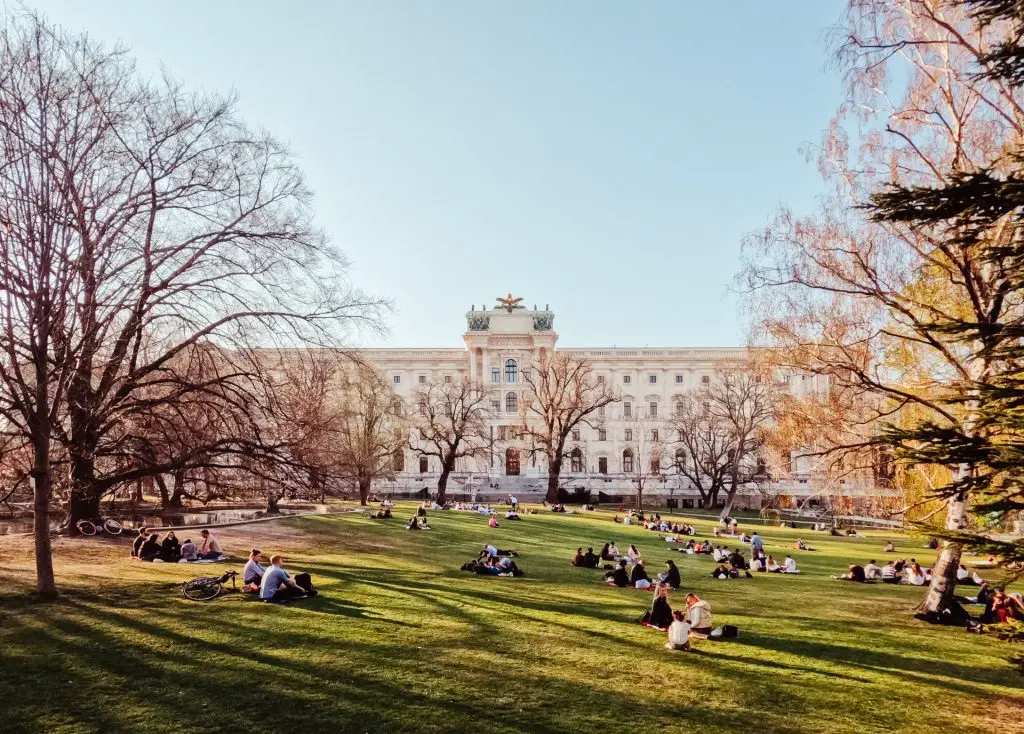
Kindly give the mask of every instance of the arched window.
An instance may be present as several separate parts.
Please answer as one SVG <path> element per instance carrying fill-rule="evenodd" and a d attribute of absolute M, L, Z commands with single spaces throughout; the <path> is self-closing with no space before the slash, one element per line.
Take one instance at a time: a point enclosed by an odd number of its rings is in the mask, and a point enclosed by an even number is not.
<path fill-rule="evenodd" d="M 675 462 L 677 467 L 685 466 L 686 462 L 686 450 L 683 448 L 678 448 L 675 453 Z"/>
<path fill-rule="evenodd" d="M 511 476 L 518 476 L 520 473 L 520 453 L 518 449 L 510 447 L 506 450 L 505 459 L 505 474 Z"/>
<path fill-rule="evenodd" d="M 583 470 L 583 461 L 581 449 L 577 448 L 572 451 L 570 456 L 571 462 L 570 471 L 574 473 L 581 473 Z"/>
<path fill-rule="evenodd" d="M 633 472 L 634 466 L 634 455 L 632 449 L 626 449 L 623 453 L 623 473 L 629 473 Z"/>
<path fill-rule="evenodd" d="M 517 382 L 518 372 L 517 361 L 510 359 L 505 362 L 505 372 L 506 382 L 511 384 Z"/>
<path fill-rule="evenodd" d="M 506 396 L 505 401 L 505 411 L 508 413 L 515 413 L 518 409 L 518 399 L 517 394 L 513 392 L 509 392 Z"/>

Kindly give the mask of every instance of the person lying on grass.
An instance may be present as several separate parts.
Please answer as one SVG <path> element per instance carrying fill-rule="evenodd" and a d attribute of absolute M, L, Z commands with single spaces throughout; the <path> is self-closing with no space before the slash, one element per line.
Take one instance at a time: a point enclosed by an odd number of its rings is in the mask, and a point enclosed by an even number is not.
<path fill-rule="evenodd" d="M 681 584 L 681 578 L 680 573 L 673 560 L 670 559 L 665 562 L 666 567 L 666 571 L 658 575 L 658 581 L 673 589 L 678 589 Z"/>
<path fill-rule="evenodd" d="M 605 574 L 603 578 L 604 582 L 619 587 L 625 587 L 630 585 L 630 577 L 626 570 L 626 564 L 624 560 L 620 560 L 616 568 L 612 571 Z"/>
<path fill-rule="evenodd" d="M 631 568 L 629 580 L 631 585 L 638 589 L 644 590 L 652 587 L 653 583 L 647 574 L 642 560 L 637 560 Z"/>
<path fill-rule="evenodd" d="M 496 557 L 490 557 L 484 560 L 478 559 L 471 560 L 462 565 L 461 570 L 478 574 L 478 575 L 501 576 L 512 577 L 510 576 L 522 577 L 524 573 L 511 558 L 507 557 L 498 558 Z"/>
<path fill-rule="evenodd" d="M 691 627 L 683 610 L 674 610 L 672 614 L 673 620 L 669 626 L 667 632 L 667 641 L 664 646 L 670 650 L 681 650 L 688 651 L 691 649 L 689 641 L 689 635 Z"/>
<path fill-rule="evenodd" d="M 641 618 L 640 624 L 661 630 L 665 629 L 672 623 L 672 610 L 669 602 L 667 586 L 659 584 L 654 588 L 654 596 L 651 607 Z"/>
<path fill-rule="evenodd" d="M 794 546 L 796 549 L 806 551 L 814 551 L 817 550 L 807 545 L 806 542 L 798 538 L 795 543 Z"/>
<path fill-rule="evenodd" d="M 498 549 L 494 546 L 490 544 L 487 544 L 478 555 L 478 559 L 482 559 L 486 557 L 517 556 L 519 555 L 515 550 L 509 549 Z"/>
<path fill-rule="evenodd" d="M 701 599 L 695 593 L 691 592 L 686 595 L 685 600 L 687 608 L 687 615 L 690 626 L 690 634 L 703 637 L 707 637 L 713 629 L 713 624 L 710 604 L 706 601 Z"/>
<path fill-rule="evenodd" d="M 741 572 L 735 568 L 721 563 L 720 565 L 707 575 L 711 578 L 722 580 L 740 578 Z"/>
<path fill-rule="evenodd" d="M 265 571 L 261 580 L 259 594 L 261 601 L 274 602 L 283 602 L 295 599 L 314 596 L 318 593 L 312 586 L 308 574 L 301 574 L 294 578 L 283 569 L 284 559 L 281 555 L 272 555 L 270 560 L 271 565 Z"/>
<path fill-rule="evenodd" d="M 253 548 L 250 553 L 248 560 L 243 570 L 243 582 L 249 591 L 258 591 L 266 568 L 260 564 L 261 554 L 260 550 Z"/>
<path fill-rule="evenodd" d="M 833 579 L 853 582 L 864 583 L 867 581 L 866 573 L 864 567 L 856 564 L 849 564 L 847 573 L 838 576 L 832 575 Z"/>

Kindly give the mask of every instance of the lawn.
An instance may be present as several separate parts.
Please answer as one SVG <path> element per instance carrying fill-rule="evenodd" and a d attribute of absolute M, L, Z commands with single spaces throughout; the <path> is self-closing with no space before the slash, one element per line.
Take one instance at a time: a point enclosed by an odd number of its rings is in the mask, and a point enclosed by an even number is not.
<path fill-rule="evenodd" d="M 57 560 L 65 590 L 59 602 L 44 606 L 29 599 L 30 566 L 25 539 L 0 538 L 0 575 L 13 590 L 0 605 L 0 694 L 3 732 L 600 732 L 857 732 L 1021 731 L 1024 679 L 1007 663 L 1008 645 L 990 638 L 918 623 L 909 614 L 923 592 L 914 588 L 840 583 L 829 578 L 851 562 L 881 557 L 882 533 L 852 540 L 777 528 L 762 529 L 768 551 L 781 558 L 800 534 L 819 550 L 794 553 L 803 573 L 797 577 L 769 574 L 731 582 L 708 579 L 711 559 L 670 552 L 656 533 L 610 523 L 609 513 L 563 516 L 545 512 L 490 530 L 482 518 L 468 513 L 431 513 L 432 533 L 404 530 L 411 506 L 406 504 L 391 521 L 372 521 L 356 515 L 292 519 L 221 535 L 240 554 L 255 540 L 264 552 L 285 551 L 290 569 L 310 571 L 322 594 L 293 605 L 267 605 L 229 595 L 207 605 L 185 601 L 177 588 L 183 580 L 222 567 L 131 563 L 124 546 L 96 540 L 60 541 Z M 662 634 L 633 623 L 649 603 L 650 593 L 604 586 L 600 571 L 571 568 L 567 560 L 578 545 L 596 546 L 609 539 L 638 545 L 653 572 L 672 556 L 680 567 L 684 586 L 711 601 L 716 624 L 736 624 L 740 638 L 724 642 L 699 641 L 693 653 L 666 651 Z M 458 567 L 486 542 L 517 549 L 526 578 L 493 578 L 461 573 Z M 932 560 L 920 539 L 896 536 L 900 556 Z M 695 522 L 699 535 L 710 535 L 710 521 Z"/>

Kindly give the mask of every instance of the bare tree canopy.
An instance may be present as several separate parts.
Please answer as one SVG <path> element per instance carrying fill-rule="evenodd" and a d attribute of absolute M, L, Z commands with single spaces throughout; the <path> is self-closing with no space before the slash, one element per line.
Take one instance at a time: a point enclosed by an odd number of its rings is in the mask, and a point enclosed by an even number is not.
<path fill-rule="evenodd" d="M 449 379 L 431 380 L 416 392 L 417 412 L 412 421 L 414 430 L 409 447 L 416 455 L 436 460 L 439 470 L 436 502 L 444 504 L 448 479 L 460 459 L 486 456 L 492 448 L 488 428 L 485 424 L 487 395 L 480 386 L 467 379 Z"/>
<path fill-rule="evenodd" d="M 619 400 L 613 391 L 593 374 L 592 367 L 586 359 L 567 352 L 543 355 L 528 371 L 524 371 L 523 378 L 530 390 L 521 403 L 522 437 L 529 438 L 535 451 L 543 455 L 547 461 L 548 479 L 547 501 L 557 501 L 562 464 L 571 451 L 568 440 L 573 430 L 583 424 L 594 429 L 601 420 L 602 409 Z"/>

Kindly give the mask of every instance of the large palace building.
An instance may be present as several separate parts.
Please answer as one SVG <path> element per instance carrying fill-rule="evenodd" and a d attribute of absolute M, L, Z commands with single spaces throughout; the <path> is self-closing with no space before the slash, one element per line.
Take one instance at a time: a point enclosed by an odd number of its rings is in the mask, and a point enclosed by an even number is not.
<path fill-rule="evenodd" d="M 522 371 L 555 350 L 587 359 L 596 379 L 615 387 L 622 400 L 603 409 L 594 428 L 583 426 L 572 436 L 572 458 L 563 465 L 565 489 L 589 489 L 592 494 L 620 499 L 633 495 L 630 433 L 641 417 L 649 427 L 668 420 L 676 397 L 713 380 L 716 369 L 744 363 L 748 352 L 742 348 L 638 348 L 558 349 L 553 311 L 524 308 L 510 295 L 493 308 L 472 309 L 466 314 L 465 349 L 360 349 L 360 356 L 377 367 L 407 404 L 415 404 L 417 389 L 434 380 L 469 378 L 489 390 L 488 428 L 497 447 L 486 457 L 466 459 L 449 482 L 449 494 L 486 497 L 516 493 L 528 497 L 545 492 L 547 477 L 543 459 L 515 443 L 513 429 L 520 421 L 520 405 L 529 387 L 523 382 Z M 837 480 L 834 487 L 825 487 L 808 463 L 796 457 L 792 476 L 774 478 L 770 487 L 749 488 L 740 493 L 738 505 L 759 509 L 769 492 L 785 498 L 783 504 L 839 493 L 863 498 L 878 492 L 852 480 Z M 432 460 L 407 451 L 395 477 L 380 481 L 379 490 L 398 493 L 432 491 L 436 485 L 438 468 Z M 683 507 L 701 506 L 700 494 L 680 476 L 668 471 L 652 477 L 644 489 L 644 496 L 658 501 L 673 498 Z M 813 375 L 783 376 L 791 392 L 804 393 L 828 390 L 824 378 Z M 661 441 L 668 441 L 667 423 Z"/>

